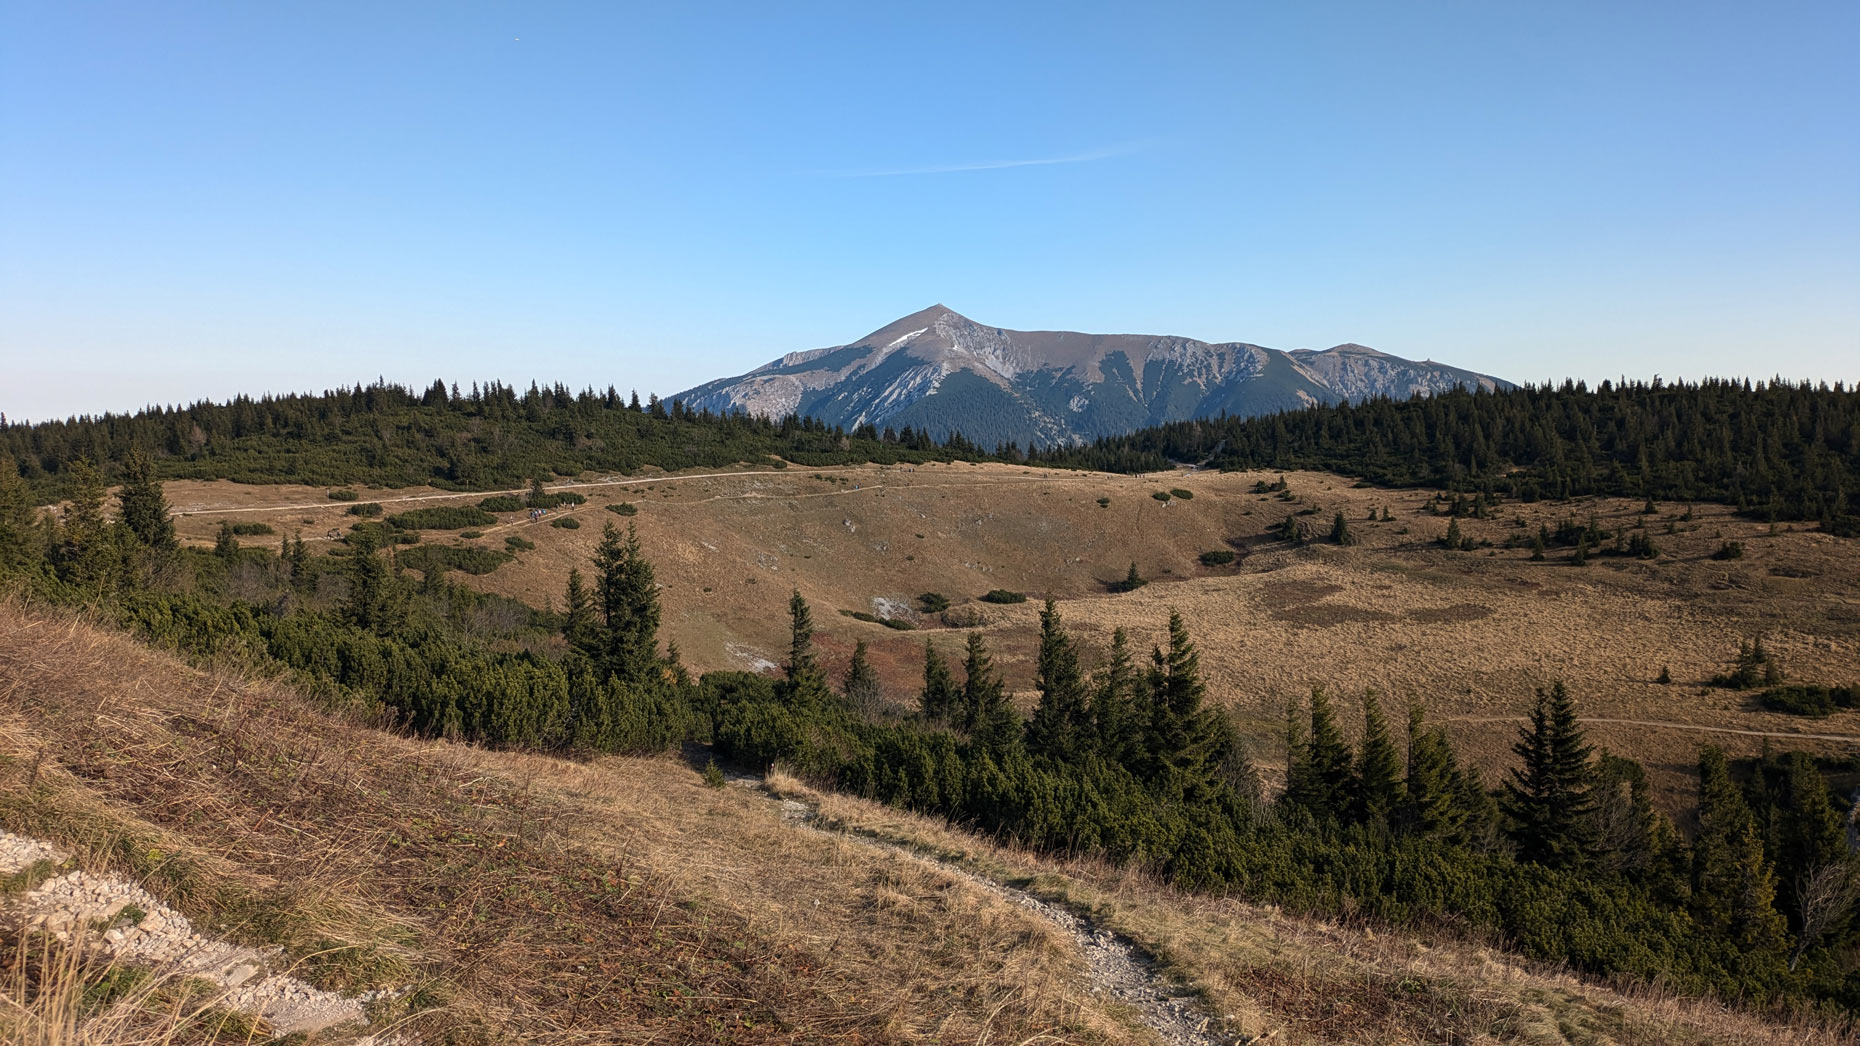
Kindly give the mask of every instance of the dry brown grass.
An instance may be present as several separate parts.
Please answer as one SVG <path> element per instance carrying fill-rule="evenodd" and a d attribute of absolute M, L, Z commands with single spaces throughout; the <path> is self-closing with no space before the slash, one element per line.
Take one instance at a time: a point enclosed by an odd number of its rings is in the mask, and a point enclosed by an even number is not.
<path fill-rule="evenodd" d="M 605 760 L 591 766 L 404 740 L 330 719 L 278 684 L 195 670 L 86 623 L 0 604 L 0 827 L 59 843 L 87 867 L 135 878 L 202 928 L 246 945 L 280 944 L 306 981 L 341 990 L 415 985 L 414 995 L 376 1020 L 409 1018 L 420 1036 L 534 1042 L 1129 1042 L 1132 1034 L 1082 991 L 1077 957 L 1042 924 L 945 874 L 784 827 L 749 796 L 701 788 L 699 775 L 679 760 Z"/>
<path fill-rule="evenodd" d="M 1498 950 L 1452 937 L 1380 932 L 1359 922 L 1320 920 L 1227 898 L 1182 893 L 1162 885 L 1139 869 L 1113 867 L 1098 861 L 1044 859 L 952 829 L 942 821 L 835 794 L 818 792 L 778 772 L 768 779 L 776 791 L 815 803 L 828 820 L 851 831 L 894 842 L 1072 906 L 1140 944 L 1250 1034 L 1275 1042 L 1318 1044 L 1524 1043 L 1581 1046 L 1666 1043 L 1807 1046 L 1851 1041 L 1845 1031 L 1814 1020 L 1768 1019 L 1647 986 L 1609 987 L 1523 962 Z"/>
<path fill-rule="evenodd" d="M 627 500 L 662 583 L 666 633 L 694 669 L 745 668 L 782 658 L 788 592 L 796 586 L 814 603 L 824 661 L 834 669 L 863 638 L 895 700 L 913 699 L 926 636 L 954 651 L 961 638 L 949 630 L 900 632 L 838 615 L 938 590 L 978 612 L 1012 686 L 1030 688 L 1039 607 L 974 604 L 973 596 L 997 587 L 1053 596 L 1087 647 L 1103 650 L 1118 625 L 1146 644 L 1161 639 L 1169 608 L 1180 609 L 1200 644 L 1213 697 L 1238 709 L 1267 765 L 1280 758 L 1274 739 L 1285 700 L 1322 684 L 1338 698 L 1346 717 L 1368 687 L 1397 703 L 1422 698 L 1436 717 L 1457 719 L 1461 745 L 1494 779 L 1509 762 L 1513 723 L 1537 685 L 1566 680 L 1589 716 L 1680 725 L 1595 724 L 1594 740 L 1647 762 L 1662 803 L 1675 812 L 1689 805 L 1697 746 L 1707 739 L 1743 756 L 1759 751 L 1766 739 L 1717 729 L 1779 734 L 1771 743 L 1835 755 L 1860 750 L 1860 711 L 1809 721 L 1759 710 L 1743 695 L 1701 687 L 1747 637 L 1763 633 L 1797 679 L 1828 684 L 1860 680 L 1860 544 L 1785 525 L 1776 534 L 1721 507 L 1662 504 L 1658 516 L 1641 517 L 1641 503 L 1617 499 L 1503 505 L 1493 520 L 1461 520 L 1466 535 L 1494 542 L 1569 518 L 1646 525 L 1664 555 L 1653 563 L 1600 557 L 1581 570 L 1564 564 L 1559 550 L 1535 564 L 1524 549 L 1449 553 L 1434 547 L 1448 521 L 1424 511 L 1430 492 L 1356 488 L 1346 479 L 1322 473 L 1287 474 L 1296 503 L 1250 492 L 1262 474 L 1166 474 L 1138 477 L 960 464 L 625 480 L 615 487 L 588 488 L 579 531 L 522 523 L 488 532 L 481 543 L 500 549 L 507 532 L 533 540 L 539 547 L 473 584 L 538 603 L 559 597 L 570 566 L 585 566 L 611 501 Z M 170 498 L 200 511 L 182 522 L 182 532 L 207 543 L 219 516 L 289 521 L 297 510 L 265 511 L 264 505 L 301 503 L 317 490 L 173 483 Z M 1294 550 L 1260 539 L 1268 524 L 1307 507 L 1320 531 L 1342 509 L 1362 544 Z M 1157 583 L 1123 596 L 1104 591 L 1132 562 Z M 1195 559 L 1204 550 L 1238 546 L 1236 566 L 1205 569 Z M 1745 542 L 1746 557 L 1723 563 L 1708 556 L 1725 539 Z M 1176 486 L 1197 494 L 1164 507 L 1148 494 Z M 344 506 L 332 502 L 317 518 L 341 523 Z M 367 492 L 366 497 L 428 496 L 419 490 Z M 1394 521 L 1368 523 L 1368 511 L 1385 507 Z M 1676 684 L 1653 682 L 1667 666 Z"/>

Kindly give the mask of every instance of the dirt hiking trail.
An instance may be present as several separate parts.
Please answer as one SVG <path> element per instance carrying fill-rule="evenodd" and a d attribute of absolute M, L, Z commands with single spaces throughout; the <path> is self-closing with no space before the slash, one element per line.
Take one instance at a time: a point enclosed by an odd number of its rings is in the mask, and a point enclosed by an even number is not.
<path fill-rule="evenodd" d="M 1207 1010 L 1202 1000 L 1161 973 L 1156 962 L 1133 942 L 1070 911 L 1010 885 L 901 844 L 881 839 L 852 826 L 829 823 L 812 804 L 777 794 L 761 777 L 748 775 L 731 778 L 732 784 L 752 790 L 780 805 L 782 820 L 800 829 L 834 835 L 877 850 L 891 852 L 935 868 L 1027 910 L 1056 927 L 1074 943 L 1085 960 L 1092 989 L 1130 1007 L 1164 1046 L 1234 1046 L 1259 1040 L 1219 1030 L 1220 1019 Z"/>

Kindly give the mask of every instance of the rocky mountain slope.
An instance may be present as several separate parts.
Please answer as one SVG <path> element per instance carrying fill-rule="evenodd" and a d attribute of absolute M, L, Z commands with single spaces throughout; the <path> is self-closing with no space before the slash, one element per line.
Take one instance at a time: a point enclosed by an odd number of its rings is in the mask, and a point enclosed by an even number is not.
<path fill-rule="evenodd" d="M 942 438 L 955 431 L 988 447 L 1009 441 L 1025 446 L 1085 441 L 1170 421 L 1218 415 L 1254 415 L 1343 400 L 1435 393 L 1456 387 L 1509 388 L 1501 379 L 1431 362 L 1413 362 L 1355 344 L 1287 352 L 1239 342 L 1211 344 L 1179 336 L 1101 335 L 1062 331 L 1016 331 L 984 326 L 937 304 L 845 345 L 789 354 L 742 376 L 709 382 L 674 397 L 694 408 L 780 416 L 794 411 L 846 427 L 911 428 Z"/>

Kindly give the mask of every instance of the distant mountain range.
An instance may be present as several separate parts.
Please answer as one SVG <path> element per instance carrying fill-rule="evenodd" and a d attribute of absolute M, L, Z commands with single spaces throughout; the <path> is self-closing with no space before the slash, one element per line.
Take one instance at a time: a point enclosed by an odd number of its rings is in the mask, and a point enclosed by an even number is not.
<path fill-rule="evenodd" d="M 1183 337 L 1151 335 L 1101 335 L 1061 331 L 1014 331 L 982 325 L 937 304 L 845 345 L 792 353 L 741 376 L 712 381 L 675 396 L 691 408 L 780 416 L 796 412 L 851 429 L 864 425 L 926 431 L 940 439 L 954 430 L 990 449 L 1001 442 L 1043 446 L 1082 442 L 1166 422 L 1221 414 L 1249 416 L 1323 403 L 1440 392 L 1457 387 L 1510 388 L 1502 379 L 1436 363 L 1405 360 L 1353 343 L 1322 350 L 1281 351 L 1241 342 L 1211 344 Z"/>

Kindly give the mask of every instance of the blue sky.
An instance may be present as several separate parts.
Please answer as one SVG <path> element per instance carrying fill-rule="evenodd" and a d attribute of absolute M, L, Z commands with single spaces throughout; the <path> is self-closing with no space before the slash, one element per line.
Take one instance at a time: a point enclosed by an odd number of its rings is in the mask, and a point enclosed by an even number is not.
<path fill-rule="evenodd" d="M 0 0 L 0 411 L 19 419 L 372 380 L 553 380 L 669 393 L 797 349 L 845 342 L 935 301 L 995 326 L 1177 334 L 1297 349 L 1354 341 L 1524 380 L 1723 374 L 1860 379 L 1860 5 L 1767 3 L 838 4 L 101 3 Z"/>

